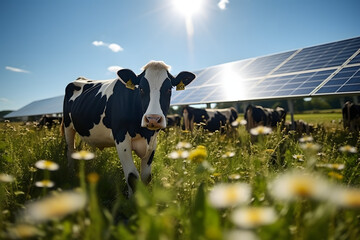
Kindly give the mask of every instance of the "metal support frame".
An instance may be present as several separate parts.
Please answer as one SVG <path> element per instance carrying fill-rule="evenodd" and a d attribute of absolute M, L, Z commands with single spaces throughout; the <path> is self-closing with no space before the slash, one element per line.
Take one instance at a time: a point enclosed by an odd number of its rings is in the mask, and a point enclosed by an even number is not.
<path fill-rule="evenodd" d="M 289 110 L 291 117 L 291 129 L 294 130 L 295 128 L 294 113 L 294 107 L 292 99 L 288 99 L 287 101 Z"/>

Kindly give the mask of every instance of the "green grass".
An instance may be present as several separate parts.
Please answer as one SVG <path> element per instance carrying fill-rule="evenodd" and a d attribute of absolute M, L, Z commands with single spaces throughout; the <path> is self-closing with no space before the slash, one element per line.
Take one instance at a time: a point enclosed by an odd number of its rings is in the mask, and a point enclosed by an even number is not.
<path fill-rule="evenodd" d="M 315 143 L 321 145 L 321 154 L 300 148 L 299 135 L 293 132 L 285 133 L 279 129 L 267 136 L 251 137 L 242 125 L 235 131 L 224 134 L 207 132 L 198 128 L 192 133 L 184 132 L 176 127 L 159 133 L 157 150 L 154 158 L 151 184 L 145 186 L 139 183 L 135 195 L 129 199 L 125 197 L 127 188 L 121 166 L 115 148 L 109 148 L 102 151 L 90 147 L 77 139 L 77 148 L 91 151 L 96 154 L 95 160 L 85 161 L 85 175 L 96 172 L 99 176 L 99 180 L 87 181 L 86 193 L 88 200 L 87 206 L 60 219 L 37 223 L 24 221 L 21 216 L 29 201 L 37 202 L 45 197 L 60 192 L 79 188 L 80 182 L 77 174 L 74 178 L 68 171 L 65 150 L 65 142 L 58 128 L 50 130 L 15 124 L 0 124 L 0 173 L 8 173 L 17 179 L 11 183 L 0 183 L 0 209 L 3 213 L 0 219 L 0 239 L 22 233 L 17 229 L 21 223 L 37 228 L 35 239 L 225 239 L 229 232 L 239 231 L 254 235 L 261 239 L 358 239 L 360 219 L 360 192 L 353 200 L 353 205 L 340 206 L 325 199 L 318 199 L 304 190 L 302 198 L 291 201 L 283 200 L 276 196 L 269 187 L 275 179 L 295 170 L 313 176 L 320 175 L 332 187 L 327 193 L 350 186 L 356 189 L 360 187 L 359 154 L 339 152 L 339 147 L 346 145 L 360 147 L 360 139 L 357 135 L 344 131 L 340 122 L 341 114 L 295 114 L 296 119 L 302 119 L 318 126 L 312 134 Z M 224 183 L 234 184 L 239 182 L 244 183 L 251 187 L 250 200 L 235 207 L 227 207 L 218 210 L 211 204 L 209 195 L 214 187 Z M 276 218 L 268 224 L 247 228 L 235 225 L 231 215 L 238 209 L 245 209 L 249 207 L 269 207 L 275 210 Z M 33 184 L 47 176 L 44 171 L 33 166 L 40 159 L 46 159 L 59 163 L 60 169 L 49 173 L 49 177 L 57 185 L 45 191 Z M 206 148 L 207 156 L 194 161 L 191 156 L 184 159 L 171 159 L 169 155 L 180 141 L 188 142 L 193 146 L 188 151 Z M 320 166 L 328 163 L 345 164 L 345 168 L 338 170 L 330 169 Z M 299 161 L 293 158 L 293 154 L 302 154 L 305 161 Z M 228 152 L 235 153 L 233 157 L 222 157 Z M 135 162 L 139 168 L 139 158 L 134 155 Z M 77 162 L 75 171 L 79 173 L 79 163 Z M 228 198 L 233 196 L 230 191 Z"/>

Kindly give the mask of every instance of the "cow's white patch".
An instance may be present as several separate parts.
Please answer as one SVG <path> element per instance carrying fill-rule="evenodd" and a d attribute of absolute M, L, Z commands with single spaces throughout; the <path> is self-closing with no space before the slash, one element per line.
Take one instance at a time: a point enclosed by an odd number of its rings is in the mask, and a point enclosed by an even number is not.
<path fill-rule="evenodd" d="M 213 119 L 216 113 L 220 113 L 225 116 L 227 120 L 229 120 L 231 116 L 231 110 L 229 109 L 206 109 L 208 116 L 209 114 L 209 120 L 207 121 L 211 121 L 212 117 Z"/>
<path fill-rule="evenodd" d="M 99 124 L 95 125 L 91 130 L 90 128 L 90 136 L 82 136 L 81 138 L 87 143 L 92 146 L 97 147 L 101 149 L 107 147 L 114 147 L 115 145 L 113 134 L 111 129 L 106 127 L 103 123 L 103 119 L 105 115 L 103 112 Z"/>
<path fill-rule="evenodd" d="M 101 97 L 105 95 L 106 95 L 107 99 L 113 94 L 113 88 L 117 80 L 118 79 L 104 80 L 91 80 L 84 77 L 80 77 L 75 81 L 73 83 L 74 85 L 82 88 L 79 90 L 74 92 L 72 96 L 69 100 L 69 101 L 73 101 L 83 93 L 83 87 L 87 84 L 96 84 L 101 83 L 101 87 L 98 92 L 102 94 Z"/>
<path fill-rule="evenodd" d="M 161 123 L 161 128 L 165 128 L 166 124 L 165 117 L 162 111 L 160 103 L 160 90 L 163 83 L 168 77 L 168 73 L 166 68 L 154 67 L 149 66 L 146 70 L 145 73 L 145 77 L 148 81 L 150 90 L 150 101 L 147 109 L 145 113 L 144 112 L 144 116 L 151 114 L 155 114 L 161 116 L 163 120 Z M 142 122 L 142 126 L 146 126 L 145 120 L 143 117 Z"/>

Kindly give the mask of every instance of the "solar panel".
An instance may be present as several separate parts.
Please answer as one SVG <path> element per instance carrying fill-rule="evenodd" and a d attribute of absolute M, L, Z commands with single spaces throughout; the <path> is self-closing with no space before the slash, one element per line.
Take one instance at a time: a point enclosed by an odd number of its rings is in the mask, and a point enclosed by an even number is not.
<path fill-rule="evenodd" d="M 289 72 L 304 71 L 314 69 L 326 68 L 331 67 L 340 66 L 360 48 L 360 38 L 353 38 L 355 39 L 346 40 L 302 49 L 301 51 L 288 62 L 274 73 L 277 74 Z"/>
<path fill-rule="evenodd" d="M 186 87 L 186 91 L 173 91 L 171 105 L 180 105 L 219 102 L 228 102 L 282 98 L 306 97 L 339 94 L 360 94 L 360 36 L 350 39 L 304 48 L 292 51 L 254 58 L 231 62 L 210 67 L 194 72 L 197 76 L 196 80 Z M 61 113 L 63 96 L 34 102 L 15 112 L 9 114 L 4 117 L 11 117 Z"/>
<path fill-rule="evenodd" d="M 197 79 L 187 87 L 186 91 L 178 92 L 174 92 L 171 105 L 177 105 L 218 102 L 255 100 L 275 98 L 306 97 L 318 94 L 354 93 L 359 92 L 359 82 L 358 71 L 360 63 L 360 37 L 344 40 L 277 54 L 261 57 L 243 60 L 210 67 L 197 72 Z M 352 72 L 354 76 L 350 76 L 348 72 Z"/>
<path fill-rule="evenodd" d="M 35 101 L 23 107 L 16 111 L 10 113 L 4 116 L 6 118 L 18 117 L 29 116 L 33 116 L 50 114 L 54 114 L 61 113 L 63 110 L 63 102 L 64 96 L 57 96 L 59 97 L 50 98 L 37 101 Z"/>
<path fill-rule="evenodd" d="M 316 95 L 333 94 L 341 94 L 346 93 L 359 92 L 360 90 L 360 66 L 357 66 L 353 67 L 348 67 L 344 68 L 319 89 L 315 94 Z"/>

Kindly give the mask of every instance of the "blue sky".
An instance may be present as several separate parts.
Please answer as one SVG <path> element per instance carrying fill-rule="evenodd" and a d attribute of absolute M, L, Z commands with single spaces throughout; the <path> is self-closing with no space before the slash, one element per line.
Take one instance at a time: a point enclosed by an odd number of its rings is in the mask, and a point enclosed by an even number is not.
<path fill-rule="evenodd" d="M 173 67 L 171 71 L 174 75 L 183 70 L 194 71 L 222 63 L 287 51 L 319 44 L 360 36 L 360 0 L 203 0 L 199 10 L 190 16 L 180 12 L 172 0 L 22 0 L 0 0 L 0 7 L 0 110 L 16 110 L 33 101 L 56 96 L 62 95 L 67 84 L 82 75 L 92 79 L 110 79 L 116 77 L 116 73 L 110 70 L 120 67 L 132 69 L 136 74 L 149 60 L 162 60 Z"/>

